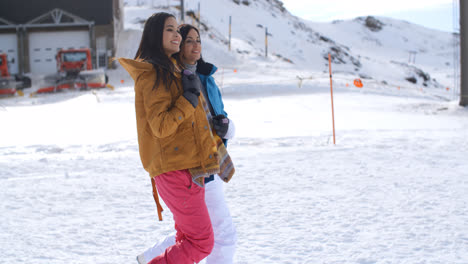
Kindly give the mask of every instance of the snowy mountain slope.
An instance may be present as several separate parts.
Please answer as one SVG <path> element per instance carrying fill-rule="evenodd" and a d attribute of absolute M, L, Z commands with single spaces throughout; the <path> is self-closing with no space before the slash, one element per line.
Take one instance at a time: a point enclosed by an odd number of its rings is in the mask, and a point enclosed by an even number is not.
<path fill-rule="evenodd" d="M 210 53 L 223 54 L 223 64 L 236 63 L 244 63 L 249 60 L 255 60 L 260 59 L 261 61 L 290 63 L 291 60 L 297 66 L 306 66 L 315 69 L 323 67 L 326 62 L 323 58 L 323 54 L 334 46 L 341 46 L 323 40 L 319 34 L 284 9 L 279 1 L 270 1 L 263 0 L 235 2 L 226 0 L 217 1 L 201 0 L 201 16 L 203 39 L 208 44 L 205 48 L 205 56 L 215 57 Z M 127 28 L 141 29 L 142 25 L 134 22 L 143 21 L 150 14 L 156 10 L 172 12 L 178 16 L 179 12 L 177 8 L 164 9 L 160 8 L 168 1 L 159 1 L 160 6 L 152 11 L 146 6 L 136 7 L 132 5 L 133 1 L 127 1 L 126 14 Z M 232 16 L 232 51 L 228 52 L 229 17 Z M 265 27 L 268 27 L 269 36 L 268 41 L 269 59 L 263 59 L 265 51 Z M 357 61 L 351 54 L 344 59 L 351 65 L 351 60 Z M 186 9 L 196 11 L 197 6 L 191 6 L 189 2 Z M 241 2 L 249 2 L 248 6 Z M 187 22 L 191 22 L 190 17 Z"/>
<path fill-rule="evenodd" d="M 333 39 L 341 43 L 346 43 L 355 52 L 363 56 L 362 61 L 364 65 L 372 65 L 375 70 L 369 69 L 364 70 L 371 76 L 378 75 L 377 71 L 384 67 L 394 67 L 404 71 L 407 77 L 415 76 L 420 84 L 426 81 L 429 85 L 430 80 L 430 76 L 423 76 L 424 74 L 453 73 L 453 61 L 454 41 L 458 42 L 458 37 L 454 38 L 452 33 L 444 32 L 430 29 L 404 21 L 383 17 L 360 17 L 352 20 L 342 21 L 336 21 L 332 23 L 317 23 L 309 22 L 308 24 L 315 28 L 320 32 L 325 33 Z M 392 76 L 384 76 L 389 80 Z M 441 79 L 444 83 L 448 80 Z M 422 69 L 423 73 L 417 72 Z"/>
<path fill-rule="evenodd" d="M 269 67 L 295 68 L 313 73 L 321 73 L 328 70 L 327 54 L 331 52 L 334 71 L 400 86 L 424 86 L 444 88 L 452 85 L 453 67 L 453 36 L 449 33 L 429 29 L 403 21 L 381 17 L 374 18 L 370 17 L 331 23 L 316 23 L 298 18 L 290 14 L 278 0 L 201 0 L 201 27 L 205 58 L 223 67 L 242 68 L 248 71 L 252 67 L 263 66 L 267 72 Z M 125 28 L 130 29 L 141 30 L 145 19 L 154 12 L 161 11 L 169 12 L 179 17 L 178 1 L 156 0 L 125 0 Z M 198 1 L 186 1 L 185 9 L 188 14 L 198 12 Z M 229 16 L 232 20 L 232 50 L 228 52 Z M 268 39 L 268 58 L 264 59 L 265 47 L 265 26 L 271 35 Z M 136 50 L 139 41 L 129 42 L 121 44 L 128 50 Z M 415 63 L 409 63 L 409 53 L 415 51 Z M 186 15 L 186 22 L 197 24 L 190 16 Z M 369 25 L 377 25 L 377 30 Z"/>

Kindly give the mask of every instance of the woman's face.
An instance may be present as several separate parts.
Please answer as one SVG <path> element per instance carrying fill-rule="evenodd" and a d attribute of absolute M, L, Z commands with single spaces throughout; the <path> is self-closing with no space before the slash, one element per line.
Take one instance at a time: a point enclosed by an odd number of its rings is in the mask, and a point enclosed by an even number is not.
<path fill-rule="evenodd" d="M 163 36 L 163 47 L 164 51 L 169 58 L 172 54 L 179 52 L 180 48 L 179 48 L 181 40 L 181 35 L 178 33 L 177 28 L 178 27 L 176 19 L 174 17 L 170 17 L 166 19 L 164 27 Z"/>
<path fill-rule="evenodd" d="M 181 58 L 183 63 L 190 64 L 194 64 L 200 59 L 201 53 L 201 48 L 202 50 L 200 38 L 196 30 L 192 29 L 188 32 L 186 39 L 183 44 L 181 52 Z"/>

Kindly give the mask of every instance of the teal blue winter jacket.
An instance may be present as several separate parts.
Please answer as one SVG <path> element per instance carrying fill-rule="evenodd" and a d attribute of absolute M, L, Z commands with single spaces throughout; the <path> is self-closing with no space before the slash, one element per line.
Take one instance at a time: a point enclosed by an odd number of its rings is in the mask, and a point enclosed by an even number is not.
<path fill-rule="evenodd" d="M 197 74 L 201 82 L 205 87 L 208 98 L 207 98 L 211 105 L 216 116 L 217 115 L 222 114 L 228 116 L 224 109 L 224 105 L 221 94 L 220 90 L 212 76 L 217 70 L 217 67 L 212 64 L 204 62 L 202 59 L 197 62 Z M 209 177 L 205 178 L 205 184 L 209 182 L 214 180 L 214 174 Z M 227 140 L 223 139 L 225 146 L 227 146 Z"/>
<path fill-rule="evenodd" d="M 217 67 L 212 64 L 204 62 L 199 61 L 197 65 L 197 73 L 201 82 L 204 86 L 206 88 L 208 99 L 216 115 L 223 115 L 228 116 L 224 110 L 224 106 L 220 90 L 215 82 L 214 78 L 211 76 L 217 71 Z"/>

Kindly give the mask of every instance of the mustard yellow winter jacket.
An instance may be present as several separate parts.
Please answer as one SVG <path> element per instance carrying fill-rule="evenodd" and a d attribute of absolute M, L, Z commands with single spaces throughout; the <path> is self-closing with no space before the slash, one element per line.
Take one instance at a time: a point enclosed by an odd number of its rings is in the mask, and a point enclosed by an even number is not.
<path fill-rule="evenodd" d="M 150 176 L 154 177 L 166 172 L 197 167 L 212 163 L 215 158 L 216 144 L 210 133 L 210 126 L 199 97 L 199 105 L 195 109 L 190 102 L 182 96 L 183 90 L 179 73 L 177 73 L 177 85 L 174 81 L 168 90 L 165 83 L 154 88 L 156 73 L 152 64 L 130 59 L 120 58 L 119 62 L 128 72 L 135 81 L 135 105 L 138 139 L 140 156 L 143 166 Z"/>

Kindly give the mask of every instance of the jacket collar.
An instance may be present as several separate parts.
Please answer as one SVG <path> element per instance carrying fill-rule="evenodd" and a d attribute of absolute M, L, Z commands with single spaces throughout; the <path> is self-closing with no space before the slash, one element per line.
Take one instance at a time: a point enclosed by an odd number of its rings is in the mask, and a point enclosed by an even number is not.
<path fill-rule="evenodd" d="M 198 61 L 197 64 L 197 73 L 204 75 L 209 76 L 213 75 L 217 70 L 217 67 L 210 63 Z"/>

